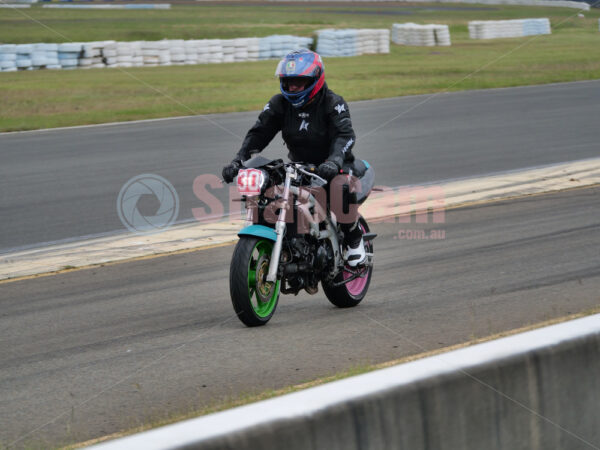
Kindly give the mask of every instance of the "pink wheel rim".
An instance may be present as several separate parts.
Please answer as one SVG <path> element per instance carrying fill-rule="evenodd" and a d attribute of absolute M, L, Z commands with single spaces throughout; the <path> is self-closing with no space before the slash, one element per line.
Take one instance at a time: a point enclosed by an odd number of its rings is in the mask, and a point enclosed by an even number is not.
<path fill-rule="evenodd" d="M 368 277 L 368 269 L 364 271 L 366 275 L 363 277 L 358 277 L 352 281 L 345 284 L 346 288 L 351 295 L 356 296 L 360 295 L 363 291 L 366 285 Z M 351 277 L 353 274 L 345 270 L 344 269 L 343 276 L 345 280 Z"/>
<path fill-rule="evenodd" d="M 352 281 L 345 284 L 347 290 L 351 295 L 356 296 L 360 295 L 363 291 L 367 283 L 369 274 L 369 268 L 364 269 L 364 277 L 358 277 Z M 344 280 L 350 278 L 353 274 L 347 270 L 343 270 L 343 276 Z M 365 242 L 365 250 L 370 253 L 369 245 Z M 364 234 L 365 230 L 362 224 L 360 225 Z"/>

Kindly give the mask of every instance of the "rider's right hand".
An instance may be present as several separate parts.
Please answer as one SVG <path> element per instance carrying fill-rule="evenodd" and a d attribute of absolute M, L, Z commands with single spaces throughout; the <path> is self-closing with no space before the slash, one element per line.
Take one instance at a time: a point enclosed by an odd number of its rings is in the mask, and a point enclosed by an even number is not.
<path fill-rule="evenodd" d="M 233 160 L 230 164 L 224 167 L 222 171 L 222 176 L 223 180 L 227 183 L 231 183 L 241 167 L 242 167 L 241 161 L 237 160 Z"/>

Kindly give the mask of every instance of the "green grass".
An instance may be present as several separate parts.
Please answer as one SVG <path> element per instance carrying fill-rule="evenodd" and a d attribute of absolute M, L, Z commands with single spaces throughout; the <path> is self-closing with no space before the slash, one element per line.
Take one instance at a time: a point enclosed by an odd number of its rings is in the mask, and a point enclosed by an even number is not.
<path fill-rule="evenodd" d="M 328 85 L 349 101 L 435 92 L 561 82 L 600 78 L 598 17 L 600 10 L 587 11 L 582 20 L 573 9 L 553 8 L 420 5 L 351 6 L 323 5 L 211 6 L 207 5 L 175 6 L 170 11 L 111 11 L 51 10 L 35 7 L 28 10 L 0 10 L 0 42 L 123 40 L 173 38 L 221 38 L 292 34 L 310 36 L 317 29 L 328 27 L 377 27 L 390 28 L 392 24 L 405 22 L 449 24 L 453 45 L 449 47 L 406 47 L 393 45 L 390 55 L 372 55 L 350 58 L 325 58 Z M 0 74 L 0 132 L 184 115 L 259 109 L 279 89 L 273 76 L 275 61 L 247 63 L 147 68 L 58 71 L 35 71 Z M 523 18 L 528 17 L 550 17 L 554 34 L 546 36 L 481 41 L 468 39 L 467 24 L 469 20 Z"/>
<path fill-rule="evenodd" d="M 466 30 L 466 23 L 470 20 L 495 20 L 530 17 L 547 17 L 556 22 L 576 13 L 575 9 L 470 5 L 414 5 L 398 3 L 372 6 L 356 4 L 331 5 L 307 4 L 302 5 L 270 4 L 245 2 L 236 4 L 206 5 L 174 5 L 171 10 L 70 10 L 44 9 L 38 6 L 25 10 L 0 9 L 0 42 L 15 43 L 85 41 L 112 39 L 122 41 L 173 38 L 189 39 L 264 36 L 272 34 L 290 34 L 309 35 L 317 29 L 328 27 L 390 27 L 392 23 L 410 22 L 425 23 L 442 20 L 447 24 L 461 26 Z M 600 15 L 596 12 L 585 13 L 588 17 Z"/>

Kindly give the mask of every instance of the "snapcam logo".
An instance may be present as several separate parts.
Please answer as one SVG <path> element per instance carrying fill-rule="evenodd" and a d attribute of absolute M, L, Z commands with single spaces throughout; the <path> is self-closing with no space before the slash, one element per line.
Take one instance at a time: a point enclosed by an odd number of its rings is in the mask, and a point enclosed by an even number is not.
<path fill-rule="evenodd" d="M 117 201 L 117 209 L 120 220 L 131 232 L 145 234 L 164 231 L 172 225 L 178 217 L 179 207 L 179 198 L 176 191 L 169 181 L 155 174 L 143 174 L 130 179 L 120 190 Z"/>

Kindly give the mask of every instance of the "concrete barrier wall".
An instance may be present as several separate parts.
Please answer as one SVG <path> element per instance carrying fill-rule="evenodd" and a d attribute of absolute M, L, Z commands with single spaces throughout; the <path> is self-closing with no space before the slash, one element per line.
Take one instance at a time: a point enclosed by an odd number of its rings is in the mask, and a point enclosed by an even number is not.
<path fill-rule="evenodd" d="M 317 387 L 300 392 L 184 422 L 95 446 L 97 450 L 144 449 L 318 449 L 339 450 L 392 448 L 399 449 L 531 450 L 600 448 L 600 314 L 447 353 Z"/>

